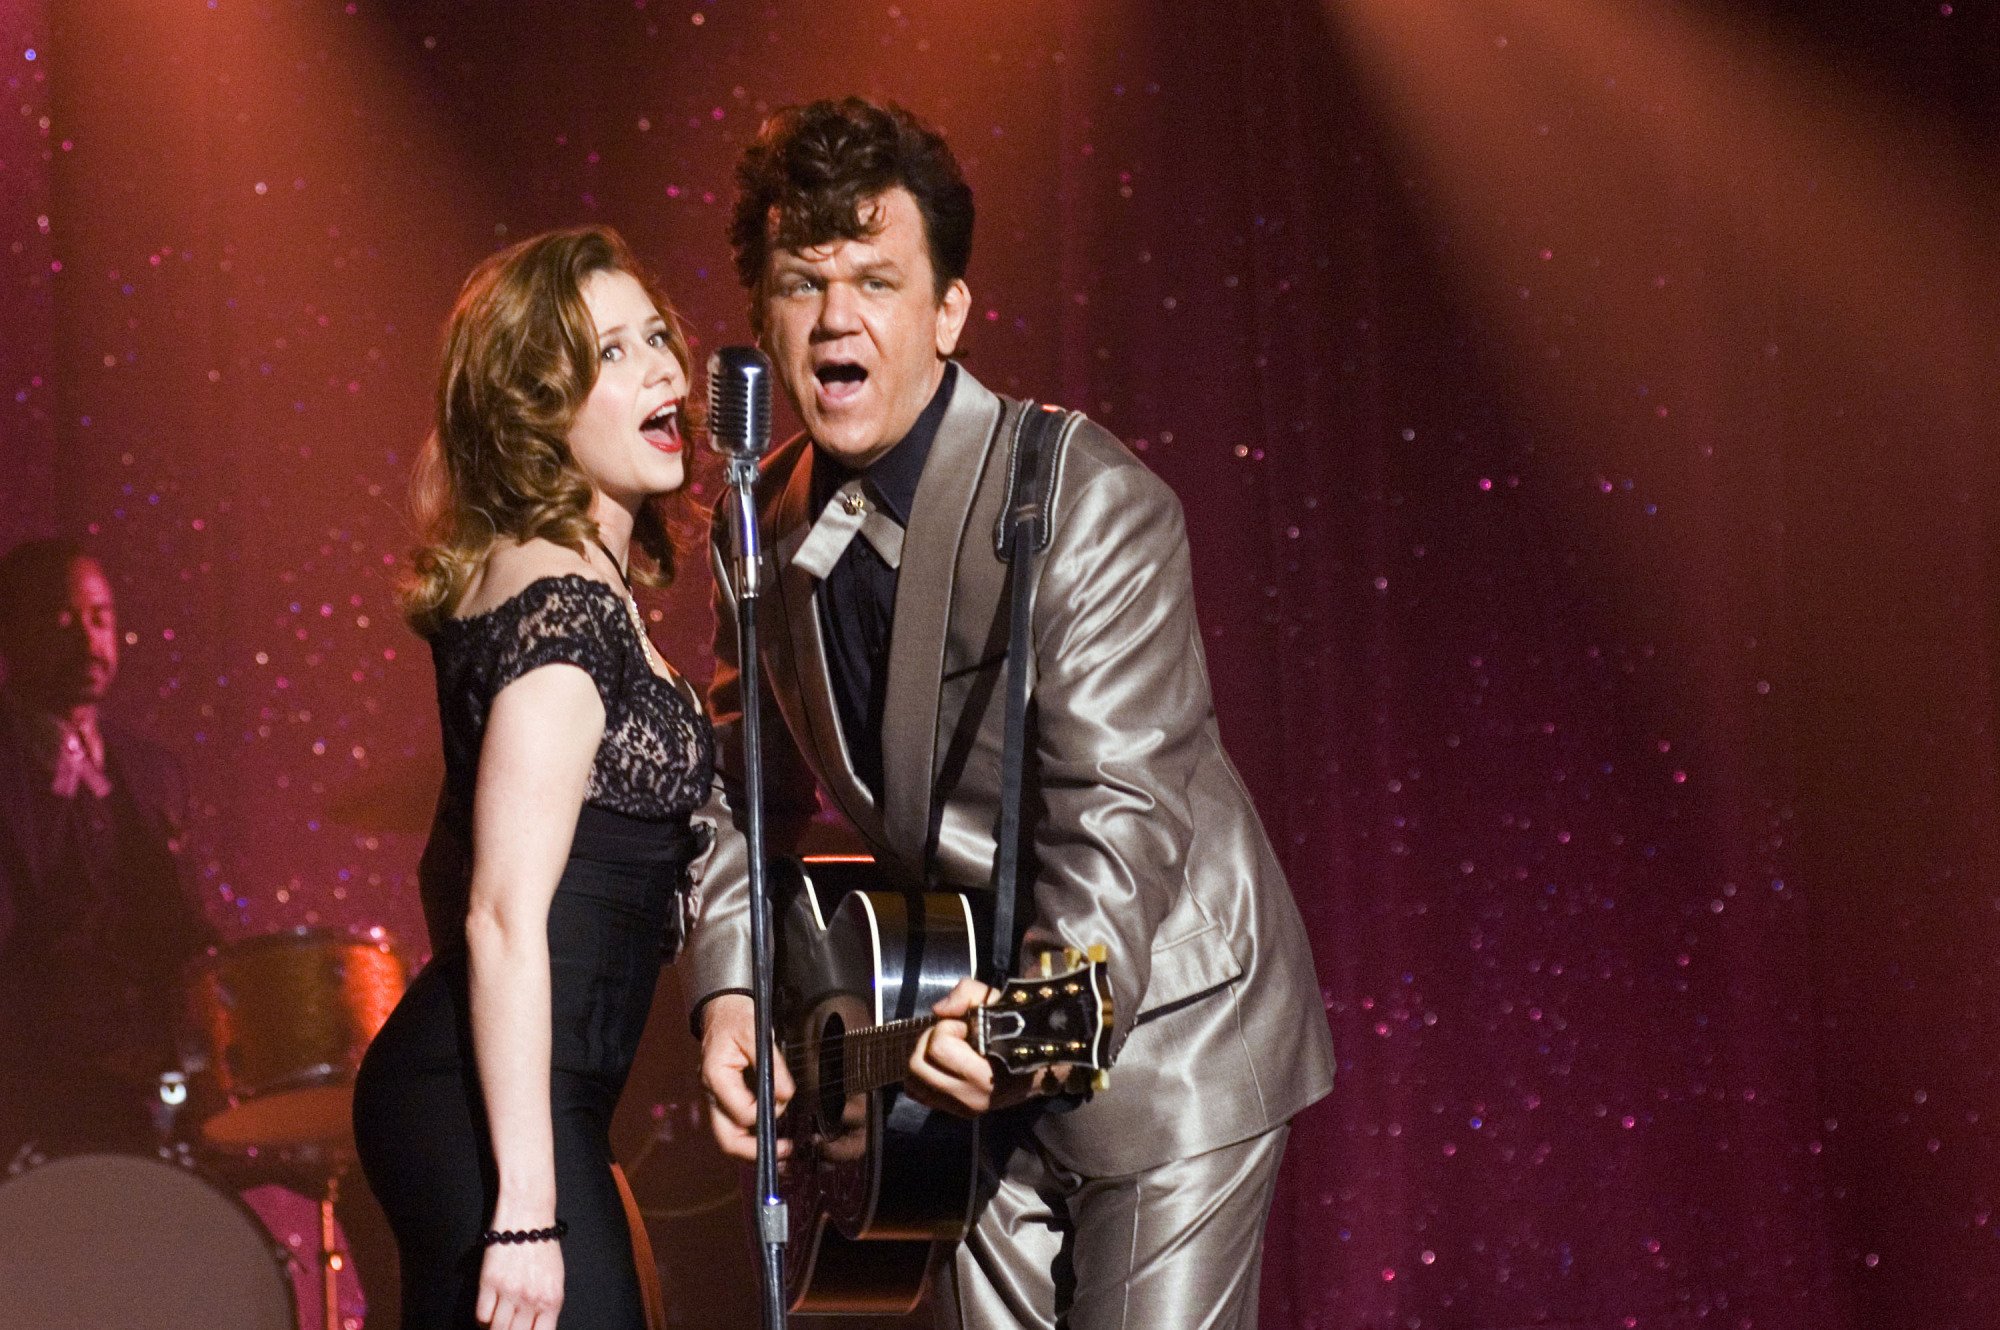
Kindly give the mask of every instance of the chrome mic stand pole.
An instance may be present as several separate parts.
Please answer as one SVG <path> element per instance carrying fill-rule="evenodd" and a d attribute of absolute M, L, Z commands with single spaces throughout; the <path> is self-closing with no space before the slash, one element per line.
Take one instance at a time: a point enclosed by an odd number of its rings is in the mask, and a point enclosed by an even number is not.
<path fill-rule="evenodd" d="M 769 365 L 762 355 L 751 348 L 722 348 L 709 360 L 710 426 L 715 443 L 726 451 L 733 548 L 732 567 L 741 707 L 744 807 L 736 811 L 748 849 L 755 1023 L 757 1127 L 756 1203 L 763 1330 L 783 1330 L 786 1320 L 784 1253 L 788 1237 L 788 1209 L 777 1186 L 773 1008 L 774 968 L 771 909 L 765 849 L 757 608 L 762 589 L 762 550 L 754 493 L 759 458 L 768 444 Z"/>

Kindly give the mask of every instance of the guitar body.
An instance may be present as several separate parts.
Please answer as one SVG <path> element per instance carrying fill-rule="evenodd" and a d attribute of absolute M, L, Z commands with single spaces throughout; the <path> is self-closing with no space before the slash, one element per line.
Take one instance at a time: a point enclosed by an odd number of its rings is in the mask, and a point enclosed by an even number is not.
<path fill-rule="evenodd" d="M 913 1309 L 923 1294 L 934 1243 L 958 1241 L 969 1230 L 978 1177 L 979 1123 L 928 1109 L 904 1094 L 895 1065 L 881 1058 L 884 1088 L 848 1093 L 856 1052 L 846 1033 L 929 1015 L 931 1007 L 977 967 L 977 945 L 968 899 L 953 893 L 906 893 L 871 890 L 880 878 L 867 860 L 813 860 L 794 873 L 773 872 L 776 954 L 775 1021 L 797 1088 L 778 1129 L 793 1151 L 781 1167 L 780 1187 L 790 1214 L 785 1277 L 792 1310 L 802 1313 L 901 1313 Z"/>

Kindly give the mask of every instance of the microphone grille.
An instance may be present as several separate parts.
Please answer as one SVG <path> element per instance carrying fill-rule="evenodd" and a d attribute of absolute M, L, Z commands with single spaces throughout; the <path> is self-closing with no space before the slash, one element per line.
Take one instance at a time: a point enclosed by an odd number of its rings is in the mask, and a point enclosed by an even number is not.
<path fill-rule="evenodd" d="M 733 346 L 717 349 L 708 361 L 708 424 L 712 445 L 719 451 L 761 457 L 769 448 L 771 406 L 770 363 L 755 347 Z"/>

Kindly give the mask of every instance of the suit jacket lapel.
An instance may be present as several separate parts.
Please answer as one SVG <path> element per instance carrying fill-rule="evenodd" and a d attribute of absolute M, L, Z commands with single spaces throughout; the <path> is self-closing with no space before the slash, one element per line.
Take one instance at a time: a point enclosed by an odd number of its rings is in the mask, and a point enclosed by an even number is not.
<path fill-rule="evenodd" d="M 883 826 L 888 845 L 909 864 L 921 868 L 927 856 L 938 731 L 940 691 L 958 559 L 1001 409 L 1000 399 L 961 370 L 949 405 L 925 465 L 906 532 L 898 583 L 887 679 L 883 740 L 885 758 Z"/>
<path fill-rule="evenodd" d="M 879 843 L 883 839 L 882 820 L 870 792 L 854 771 L 840 729 L 837 707 L 832 694 L 820 625 L 815 578 L 791 563 L 816 518 L 810 507 L 814 449 L 808 444 L 802 449 L 777 506 L 774 524 L 778 570 L 776 585 L 782 602 L 797 687 L 796 704 L 811 740 L 809 756 L 823 784 L 844 815 L 862 834 Z"/>
<path fill-rule="evenodd" d="M 10 908 L 18 909 L 30 882 L 45 877 L 46 846 L 42 842 L 40 821 L 32 816 L 36 782 L 30 773 L 37 770 L 23 722 L 5 701 L 0 698 L 0 924 L 18 924 L 19 920 L 10 916 Z M 12 884 L 17 902 L 4 899 L 12 873 L 17 867 L 23 874 L 21 882 Z M 11 855 L 5 843 L 9 839 L 13 842 Z M 41 782 L 46 789 L 46 776 Z"/>

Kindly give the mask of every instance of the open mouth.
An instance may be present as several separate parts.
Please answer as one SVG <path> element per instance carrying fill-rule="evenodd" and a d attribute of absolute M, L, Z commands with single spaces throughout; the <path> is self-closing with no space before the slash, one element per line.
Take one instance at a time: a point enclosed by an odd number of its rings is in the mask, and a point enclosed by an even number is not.
<path fill-rule="evenodd" d="M 682 446 L 680 426 L 680 402 L 676 400 L 667 404 L 643 422 L 640 429 L 642 435 L 650 445 L 667 452 L 679 452 Z"/>
<path fill-rule="evenodd" d="M 819 384 L 821 397 L 829 401 L 842 401 L 858 393 L 868 378 L 868 372 L 861 365 L 851 362 L 830 362 L 819 366 L 813 371 Z"/>

